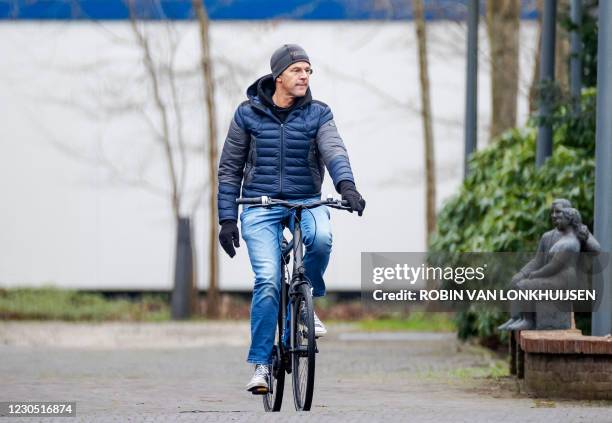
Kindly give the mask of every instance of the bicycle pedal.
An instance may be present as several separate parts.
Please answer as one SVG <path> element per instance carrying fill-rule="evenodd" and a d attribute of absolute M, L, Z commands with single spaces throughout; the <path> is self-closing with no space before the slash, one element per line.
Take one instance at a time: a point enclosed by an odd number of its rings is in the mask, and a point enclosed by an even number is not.
<path fill-rule="evenodd" d="M 249 391 L 254 395 L 264 395 L 268 394 L 268 388 L 264 387 L 256 387 L 254 388 L 253 388 Z"/>

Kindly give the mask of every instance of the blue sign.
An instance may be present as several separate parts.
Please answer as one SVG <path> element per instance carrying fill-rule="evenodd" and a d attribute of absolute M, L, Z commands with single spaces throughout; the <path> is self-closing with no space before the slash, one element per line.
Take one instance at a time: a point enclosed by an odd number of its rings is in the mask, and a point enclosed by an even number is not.
<path fill-rule="evenodd" d="M 305 20 L 412 20 L 412 0 L 217 0 L 205 0 L 210 19 L 216 20 L 259 20 L 280 19 Z M 160 20 L 188 20 L 194 18 L 191 0 L 0 0 L 0 19 L 17 20 L 127 20 L 131 15 L 139 19 Z M 427 20 L 465 20 L 466 10 L 466 0 L 424 0 Z M 535 0 L 522 0 L 522 19 L 534 19 L 537 14 Z"/>

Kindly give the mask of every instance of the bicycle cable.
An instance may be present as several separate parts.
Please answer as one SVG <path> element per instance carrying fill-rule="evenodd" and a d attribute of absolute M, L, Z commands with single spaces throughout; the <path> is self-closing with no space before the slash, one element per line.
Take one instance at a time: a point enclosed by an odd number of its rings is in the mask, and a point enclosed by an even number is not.
<path fill-rule="evenodd" d="M 305 208 L 304 210 L 309 212 L 311 215 L 313 219 L 315 227 L 314 231 L 313 240 L 316 239 L 317 228 L 317 224 L 315 216 L 309 208 Z M 301 216 L 299 220 L 298 220 L 296 216 L 296 219 L 297 223 L 301 225 Z M 290 211 L 295 208 L 291 208 Z"/>
<path fill-rule="evenodd" d="M 313 238 L 314 239 L 316 239 L 317 229 L 317 224 L 316 219 L 314 215 L 310 209 L 306 208 L 304 208 L 304 210 L 309 212 L 311 215 L 313 219 L 315 227 Z M 290 262 L 286 261 L 285 261 L 283 253 L 282 242 L 280 238 L 283 238 L 282 232 L 281 235 L 278 240 L 279 244 L 279 248 L 281 252 L 281 259 L 287 266 Z M 288 208 L 288 212 L 290 213 L 296 209 L 298 208 L 297 204 L 296 206 Z M 302 225 L 301 224 L 301 216 L 299 219 L 296 215 L 296 224 Z"/>

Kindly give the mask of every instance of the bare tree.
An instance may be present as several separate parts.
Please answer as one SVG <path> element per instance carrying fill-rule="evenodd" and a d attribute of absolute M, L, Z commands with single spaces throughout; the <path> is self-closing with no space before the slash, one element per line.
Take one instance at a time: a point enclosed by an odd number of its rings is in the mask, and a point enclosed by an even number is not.
<path fill-rule="evenodd" d="M 175 220 L 178 220 L 180 216 L 180 196 L 179 192 L 182 187 L 179 187 L 177 170 L 175 163 L 175 153 L 171 145 L 170 132 L 168 113 L 169 113 L 167 104 L 162 98 L 161 93 L 159 72 L 153 61 L 149 41 L 139 29 L 133 14 L 131 14 L 130 22 L 133 32 L 138 43 L 142 50 L 143 58 L 143 62 L 150 81 L 153 93 L 153 97 L 162 128 L 162 132 L 158 138 L 163 146 L 171 189 L 171 205 Z"/>
<path fill-rule="evenodd" d="M 419 74 L 420 78 L 421 98 L 421 106 L 424 135 L 424 146 L 426 186 L 426 246 L 430 235 L 435 230 L 436 220 L 436 212 L 435 208 L 436 198 L 436 192 L 435 161 L 434 153 L 430 91 L 428 71 L 427 53 L 426 32 L 423 0 L 413 0 L 413 8 L 418 46 Z"/>
<path fill-rule="evenodd" d="M 205 204 L 209 230 L 202 233 L 206 235 L 207 260 L 196 256 L 194 239 L 191 235 L 192 264 L 191 268 L 192 282 L 191 311 L 197 311 L 197 282 L 196 271 L 199 260 L 204 260 L 206 264 L 202 267 L 209 286 L 207 314 L 211 317 L 219 316 L 219 279 L 216 190 L 217 170 L 217 123 L 214 99 L 215 87 L 222 87 L 224 96 L 242 96 L 242 79 L 252 71 L 220 55 L 214 60 L 220 75 L 213 74 L 210 49 L 209 20 L 203 2 L 192 0 L 202 49 L 191 57 L 197 58 L 197 63 L 189 63 L 187 67 L 177 59 L 182 38 L 179 27 L 168 19 L 152 22 L 140 18 L 143 12 L 155 7 L 158 13 L 164 13 L 157 0 L 150 0 L 146 5 L 137 0 L 123 0 L 129 12 L 128 33 L 124 34 L 109 27 L 102 21 L 92 21 L 118 49 L 128 50 L 131 57 L 123 60 L 97 58 L 92 62 L 77 65 L 59 64 L 53 68 L 59 73 L 101 73 L 100 84 L 75 97 L 55 93 L 37 100 L 72 109 L 92 121 L 118 122 L 130 117 L 131 129 L 139 134 L 128 143 L 126 132 L 108 138 L 105 125 L 103 131 L 95 137 L 95 147 L 77 147 L 54 136 L 51 130 L 41 127 L 50 143 L 60 151 L 75 160 L 96 166 L 105 171 L 110 184 L 120 186 L 128 185 L 149 192 L 168 202 L 176 229 L 180 218 L 189 217 L 193 222 L 196 211 Z M 193 128 L 187 128 L 186 112 L 203 109 L 204 136 L 193 137 Z M 201 182 L 194 178 L 196 166 L 206 172 Z M 123 147 L 134 146 L 134 140 L 138 143 L 137 152 Z M 203 80 L 204 104 L 199 94 Z M 160 164 L 163 174 L 159 174 Z"/>
<path fill-rule="evenodd" d="M 520 0 L 487 0 L 487 25 L 490 48 L 491 70 L 492 101 L 490 141 L 504 131 L 516 125 L 519 66 L 519 35 L 520 13 Z"/>
<path fill-rule="evenodd" d="M 158 64 L 154 59 L 150 41 L 146 34 L 145 28 L 139 27 L 134 0 L 129 0 L 127 4 L 130 12 L 130 23 L 133 34 L 142 53 L 142 60 L 151 90 L 157 117 L 156 122 L 149 121 L 150 126 L 155 132 L 158 122 L 162 129 L 157 134 L 156 139 L 162 145 L 170 184 L 170 195 L 171 205 L 178 237 L 175 255 L 177 269 L 182 268 L 181 274 L 187 275 L 191 287 L 187 301 L 191 312 L 197 311 L 197 295 L 196 262 L 195 251 L 191 227 L 182 213 L 184 206 L 185 199 L 184 195 L 188 162 L 183 130 L 182 114 L 178 97 L 173 63 L 174 59 L 175 45 L 171 48 L 172 52 L 170 62 L 165 66 Z M 180 246 L 182 235 L 178 235 L 182 228 L 189 228 L 187 250 Z M 173 118 L 176 130 L 174 136 L 171 132 L 171 123 Z M 163 96 L 164 84 L 170 94 Z M 191 256 L 187 259 L 182 255 L 191 251 Z M 174 283 L 181 283 L 176 279 Z"/>
<path fill-rule="evenodd" d="M 213 71 L 210 50 L 209 23 L 207 11 L 203 0 L 193 0 L 192 3 L 198 20 L 201 43 L 201 65 L 205 90 L 205 100 L 207 117 L 208 149 L 207 159 L 208 163 L 210 188 L 209 193 L 209 235 L 208 239 L 209 251 L 209 280 L 207 296 L 207 317 L 212 318 L 219 318 L 218 260 L 217 227 L 217 202 L 216 197 L 218 153 L 217 146 L 216 112 L 214 98 L 214 87 Z"/>

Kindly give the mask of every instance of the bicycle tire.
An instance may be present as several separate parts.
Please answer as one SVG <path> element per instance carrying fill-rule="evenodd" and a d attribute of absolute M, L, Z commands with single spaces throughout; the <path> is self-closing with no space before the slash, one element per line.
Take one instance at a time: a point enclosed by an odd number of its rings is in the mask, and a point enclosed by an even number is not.
<path fill-rule="evenodd" d="M 303 284 L 299 287 L 292 306 L 292 311 L 294 318 L 294 351 L 292 351 L 292 371 L 294 402 L 296 410 L 301 411 L 309 411 L 311 407 L 314 388 L 315 370 L 315 354 L 316 350 L 314 326 L 313 308 L 313 304 L 309 285 Z"/>
<path fill-rule="evenodd" d="M 283 357 L 281 357 L 281 348 L 283 328 L 282 311 L 279 306 L 279 314 L 277 322 L 277 338 L 273 347 L 271 373 L 272 393 L 269 392 L 263 396 L 263 400 L 264 410 L 267 412 L 277 412 L 281 410 L 284 391 L 285 379 L 285 367 L 283 363 Z"/>

